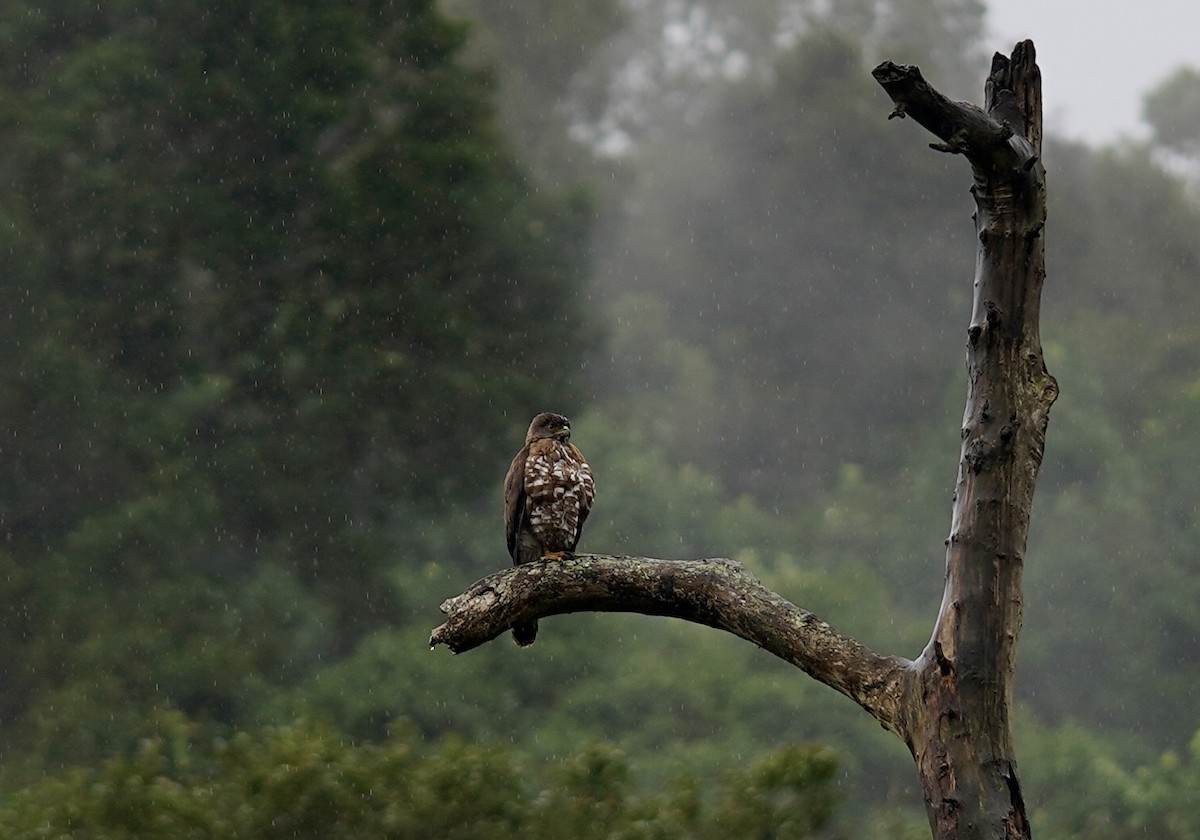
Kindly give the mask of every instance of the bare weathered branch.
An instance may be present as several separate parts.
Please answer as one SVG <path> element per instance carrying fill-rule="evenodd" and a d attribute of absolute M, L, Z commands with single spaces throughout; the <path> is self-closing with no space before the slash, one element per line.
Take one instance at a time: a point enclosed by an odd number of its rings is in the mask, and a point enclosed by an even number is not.
<path fill-rule="evenodd" d="M 1029 121 L 1017 104 L 1013 90 L 997 85 L 997 95 L 986 111 L 971 103 L 951 100 L 932 87 L 923 77 L 918 67 L 885 61 L 872 70 L 872 74 L 896 105 L 889 117 L 911 117 L 943 142 L 929 144 L 934 150 L 965 155 L 976 170 L 978 176 L 1004 169 L 1027 168 L 1040 152 L 1040 124 L 1035 145 L 1023 134 Z M 993 63 L 992 78 L 998 78 L 1007 67 L 1008 58 L 998 55 Z"/>
<path fill-rule="evenodd" d="M 901 658 L 880 655 L 769 589 L 739 563 L 727 559 L 673 560 L 605 555 L 580 555 L 558 561 L 524 564 L 492 574 L 440 605 L 447 622 L 433 630 L 430 645 L 444 644 L 456 652 L 467 651 L 501 635 L 515 623 L 556 614 L 585 611 L 622 611 L 679 618 L 731 632 L 791 663 L 859 703 L 887 729 L 898 732 L 899 710 L 911 663 Z"/>

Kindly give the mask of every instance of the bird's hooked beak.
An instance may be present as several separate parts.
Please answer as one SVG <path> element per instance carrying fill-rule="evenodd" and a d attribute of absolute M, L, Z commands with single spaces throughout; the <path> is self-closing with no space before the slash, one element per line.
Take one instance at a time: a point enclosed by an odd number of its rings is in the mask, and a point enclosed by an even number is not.
<path fill-rule="evenodd" d="M 564 426 L 555 432 L 554 436 L 560 439 L 564 443 L 570 440 L 571 431 L 569 426 Z"/>

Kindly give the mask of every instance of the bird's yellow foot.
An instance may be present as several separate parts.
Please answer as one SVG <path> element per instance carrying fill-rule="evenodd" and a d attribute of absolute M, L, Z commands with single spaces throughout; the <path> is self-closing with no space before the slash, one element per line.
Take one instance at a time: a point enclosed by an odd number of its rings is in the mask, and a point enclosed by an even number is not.
<path fill-rule="evenodd" d="M 568 553 L 565 551 L 559 551 L 557 552 L 545 552 L 542 556 L 542 561 L 561 560 Z"/>

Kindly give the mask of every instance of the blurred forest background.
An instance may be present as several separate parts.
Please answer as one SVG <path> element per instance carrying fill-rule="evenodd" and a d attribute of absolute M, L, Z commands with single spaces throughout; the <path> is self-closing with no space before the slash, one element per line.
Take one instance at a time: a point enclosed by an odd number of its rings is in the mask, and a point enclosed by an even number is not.
<path fill-rule="evenodd" d="M 529 652 L 502 640 L 458 658 L 426 649 L 440 601 L 505 564 L 499 501 L 502 475 L 536 410 L 565 411 L 597 475 L 598 500 L 580 549 L 673 557 L 734 556 L 782 594 L 882 651 L 915 657 L 927 640 L 940 597 L 963 392 L 962 362 L 974 256 L 966 162 L 930 151 L 919 126 L 885 120 L 891 105 L 868 73 L 882 59 L 914 63 L 945 93 L 979 102 L 991 52 L 980 0 L 259 0 L 248 2 L 11 0 L 0 9 L 0 245 L 6 254 L 0 350 L 0 647 L 0 833 L 7 837 L 569 837 L 928 837 L 915 776 L 904 748 L 846 700 L 735 638 L 665 619 L 583 615 L 549 619 Z M 1182 68 L 1145 98 L 1151 139 L 1102 148 L 1047 139 L 1050 216 L 1042 339 L 1059 383 L 1028 553 L 1017 746 L 1037 837 L 1198 837 L 1200 814 L 1200 73 Z"/>

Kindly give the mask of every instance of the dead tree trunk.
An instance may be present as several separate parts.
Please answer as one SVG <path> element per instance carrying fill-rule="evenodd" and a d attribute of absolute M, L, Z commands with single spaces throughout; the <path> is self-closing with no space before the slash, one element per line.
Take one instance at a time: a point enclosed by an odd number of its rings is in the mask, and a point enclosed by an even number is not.
<path fill-rule="evenodd" d="M 431 645 L 442 643 L 459 653 L 491 640 L 523 620 L 576 611 L 629 611 L 677 617 L 726 630 L 756 643 L 857 702 L 909 746 L 917 765 L 935 840 L 1006 840 L 1030 837 L 1011 738 L 1010 715 L 1016 648 L 1022 620 L 1022 569 L 1035 482 L 1042 457 L 1049 412 L 1058 388 L 1044 366 L 1038 326 L 1044 259 L 1045 184 L 1041 162 L 1041 90 L 1032 42 L 1018 43 L 1011 57 L 996 55 L 986 84 L 985 109 L 947 99 L 924 80 L 917 68 L 884 62 L 872 73 L 895 103 L 892 116 L 911 117 L 939 139 L 933 149 L 965 155 L 973 170 L 978 250 L 973 309 L 967 333 L 968 393 L 962 428 L 962 448 L 947 547 L 945 592 L 930 642 L 915 661 L 878 654 L 764 587 L 740 565 L 726 560 L 675 561 L 594 555 L 510 568 L 492 575 L 441 605 L 448 620 L 432 632 Z"/>
<path fill-rule="evenodd" d="M 1040 295 L 1045 274 L 1043 232 L 1046 213 L 1044 170 L 1040 163 L 1042 126 L 1040 77 L 1032 42 L 1018 44 L 1010 58 L 996 54 L 986 86 L 985 112 L 965 103 L 951 102 L 930 87 L 914 67 L 882 63 L 872 73 L 896 104 L 893 116 L 910 116 L 942 140 L 932 148 L 964 155 L 972 166 L 978 251 L 971 322 L 967 334 L 968 394 L 962 429 L 963 440 L 947 554 L 947 570 L 943 601 L 931 641 L 914 665 L 917 696 L 907 705 L 906 740 L 918 764 L 935 838 L 1022 838 L 1030 834 L 1018 781 L 1009 722 L 1016 648 L 1022 621 L 1022 570 L 1036 476 L 1042 459 L 1049 410 L 1058 390 L 1044 363 L 1039 334 Z"/>

